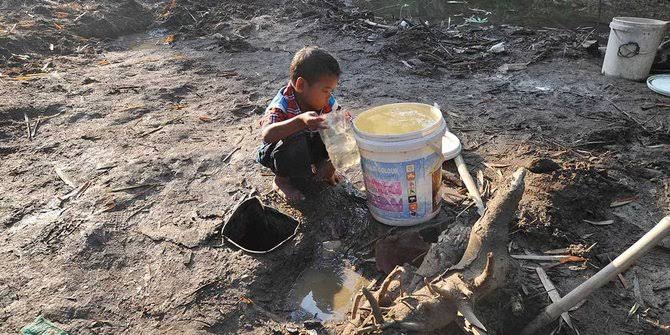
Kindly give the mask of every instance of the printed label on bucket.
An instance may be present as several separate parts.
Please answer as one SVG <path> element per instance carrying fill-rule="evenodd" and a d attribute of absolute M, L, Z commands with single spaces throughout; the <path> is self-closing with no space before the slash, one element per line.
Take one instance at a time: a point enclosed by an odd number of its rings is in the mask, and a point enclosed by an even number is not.
<path fill-rule="evenodd" d="M 441 175 L 440 166 L 437 161 L 440 157 L 437 153 L 423 158 L 409 161 L 389 163 L 370 160 L 365 158 L 361 158 L 361 165 L 363 170 L 369 208 L 379 216 L 390 219 L 414 219 L 429 215 L 438 208 L 440 201 L 439 191 L 441 184 Z"/>

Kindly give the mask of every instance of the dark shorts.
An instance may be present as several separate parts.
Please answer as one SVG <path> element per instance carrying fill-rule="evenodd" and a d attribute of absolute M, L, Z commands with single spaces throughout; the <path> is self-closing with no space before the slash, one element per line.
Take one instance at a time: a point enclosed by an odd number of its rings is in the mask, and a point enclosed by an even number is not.
<path fill-rule="evenodd" d="M 322 139 L 318 133 L 299 132 L 283 140 L 270 144 L 264 144 L 259 148 L 257 162 L 271 169 L 277 176 L 297 178 L 305 178 L 313 175 L 311 165 L 326 161 L 329 157 Z"/>

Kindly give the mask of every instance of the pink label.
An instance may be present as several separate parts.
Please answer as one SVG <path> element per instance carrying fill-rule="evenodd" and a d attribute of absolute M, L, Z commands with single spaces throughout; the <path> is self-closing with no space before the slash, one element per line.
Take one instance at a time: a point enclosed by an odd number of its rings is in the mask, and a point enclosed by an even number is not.
<path fill-rule="evenodd" d="M 368 201 L 376 208 L 390 212 L 403 212 L 402 195 L 402 186 L 400 181 L 388 181 L 380 180 L 369 177 L 364 177 L 368 195 Z"/>

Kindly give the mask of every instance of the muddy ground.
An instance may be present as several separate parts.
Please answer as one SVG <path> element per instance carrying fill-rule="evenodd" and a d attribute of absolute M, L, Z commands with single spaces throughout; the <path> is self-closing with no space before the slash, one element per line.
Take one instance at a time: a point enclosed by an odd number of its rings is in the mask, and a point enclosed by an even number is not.
<path fill-rule="evenodd" d="M 607 253 L 619 254 L 670 211 L 670 99 L 651 92 L 644 84 L 600 76 L 601 55 L 580 45 L 594 36 L 603 46 L 606 36 L 586 27 L 546 29 L 456 23 L 448 27 L 409 20 L 407 29 L 372 27 L 362 19 L 397 26 L 398 21 L 380 19 L 365 9 L 332 1 L 283 2 L 274 0 L 229 3 L 149 0 L 113 2 L 4 1 L 0 3 L 0 160 L 0 333 L 12 334 L 41 314 L 72 334 L 215 333 L 306 333 L 302 321 L 289 318 L 298 307 L 289 298 L 292 284 L 304 269 L 350 263 L 370 280 L 384 277 L 369 260 L 375 254 L 370 242 L 389 229 L 371 219 L 364 202 L 339 188 L 313 187 L 305 204 L 288 206 L 270 190 L 271 174 L 253 162 L 259 139 L 259 118 L 269 100 L 286 81 L 291 54 L 304 45 L 319 45 L 333 52 L 344 70 L 336 97 L 354 113 L 382 103 L 410 101 L 440 104 L 450 126 L 463 142 L 465 159 L 474 176 L 479 170 L 492 191 L 516 168 L 536 158 L 549 158 L 560 164 L 560 169 L 530 176 L 510 240 L 510 253 L 537 253 L 577 245 L 591 249 L 582 255 L 590 261 L 549 267 L 547 272 L 563 295 L 607 264 Z M 670 251 L 658 246 L 625 274 L 626 287 L 618 280 L 597 291 L 572 315 L 582 334 L 665 334 L 670 330 Z M 222 242 L 220 228 L 237 201 L 248 195 L 256 195 L 302 221 L 297 237 L 269 255 L 250 255 Z M 519 277 L 498 295 L 479 305 L 493 334 L 513 334 L 549 303 L 530 261 L 513 263 Z M 467 200 L 445 196 L 444 210 L 432 223 L 441 229 L 456 224 L 471 225 L 478 216 Z M 634 283 L 638 281 L 645 306 L 632 313 Z M 343 241 L 335 254 L 323 250 L 323 241 Z M 499 67 L 512 63 L 527 63 L 525 70 L 504 72 Z M 319 333 L 336 332 L 343 320 L 326 323 Z M 450 194 L 464 191 L 456 184 L 445 182 L 443 189 Z M 507 51 L 497 54 L 486 50 L 503 41 Z M 583 221 L 615 220 L 610 226 L 595 226 Z M 438 230 L 423 233 L 429 242 L 436 242 Z M 611 202 L 632 198 L 629 204 L 613 208 Z M 35 136 L 28 135 L 25 116 L 30 124 Z"/>

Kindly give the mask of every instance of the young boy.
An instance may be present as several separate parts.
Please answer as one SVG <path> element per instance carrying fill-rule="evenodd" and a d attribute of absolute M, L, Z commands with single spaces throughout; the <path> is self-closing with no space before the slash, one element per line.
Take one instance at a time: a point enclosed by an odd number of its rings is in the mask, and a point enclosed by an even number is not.
<path fill-rule="evenodd" d="M 257 161 L 272 170 L 275 174 L 273 188 L 290 201 L 299 201 L 305 198 L 295 186 L 294 181 L 314 177 L 334 185 L 339 181 L 318 130 L 325 128 L 323 115 L 340 108 L 331 93 L 337 86 L 341 71 L 337 60 L 327 52 L 317 47 L 305 47 L 295 54 L 290 66 L 289 84 L 279 91 L 267 108 L 262 123 L 262 135 L 263 143 L 258 153 Z"/>

